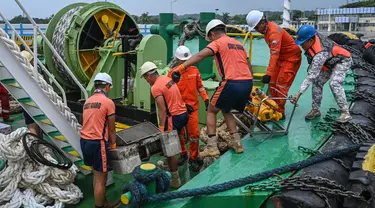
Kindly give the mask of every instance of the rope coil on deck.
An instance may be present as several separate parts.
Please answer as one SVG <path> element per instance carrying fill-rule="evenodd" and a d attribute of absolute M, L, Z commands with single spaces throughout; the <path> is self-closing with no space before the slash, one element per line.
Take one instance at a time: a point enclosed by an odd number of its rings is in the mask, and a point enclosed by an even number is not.
<path fill-rule="evenodd" d="M 0 159 L 7 161 L 7 165 L 4 169 L 0 171 L 0 208 L 37 207 L 50 207 L 57 208 L 64 207 L 64 203 L 71 204 L 75 204 L 79 202 L 83 195 L 80 189 L 73 184 L 76 174 L 76 167 L 72 166 L 67 170 L 58 169 L 54 167 L 46 166 L 34 161 L 27 155 L 23 145 L 22 138 L 27 136 L 27 145 L 30 145 L 35 139 L 27 133 L 27 128 L 20 128 L 8 135 L 0 134 Z M 51 155 L 51 150 L 43 146 L 38 148 L 43 157 L 53 163 L 59 163 Z M 53 206 L 46 206 L 53 204 Z"/>
<path fill-rule="evenodd" d="M 169 178 L 166 172 L 159 168 L 156 168 L 154 171 L 145 173 L 141 173 L 140 166 L 137 166 L 134 170 L 132 174 L 136 180 L 127 184 L 123 187 L 123 193 L 130 192 L 132 193 L 133 199 L 131 200 L 131 204 L 132 206 L 136 206 L 136 204 L 142 201 L 147 201 L 149 196 L 146 185 L 144 185 L 154 181 L 156 182 L 156 193 L 163 193 L 168 191 L 170 182 Z"/>
<path fill-rule="evenodd" d="M 64 116 L 67 119 L 71 126 L 79 132 L 81 128 L 81 126 L 78 121 L 75 115 L 71 112 L 70 108 L 66 105 L 65 104 L 60 96 L 54 91 L 53 87 L 46 82 L 41 74 L 38 73 L 38 77 L 35 77 L 33 70 L 33 67 L 27 59 L 22 55 L 18 46 L 14 41 L 10 39 L 8 35 L 5 31 L 0 28 L 0 38 L 7 46 L 10 49 L 30 75 L 36 82 L 43 91 Z"/>

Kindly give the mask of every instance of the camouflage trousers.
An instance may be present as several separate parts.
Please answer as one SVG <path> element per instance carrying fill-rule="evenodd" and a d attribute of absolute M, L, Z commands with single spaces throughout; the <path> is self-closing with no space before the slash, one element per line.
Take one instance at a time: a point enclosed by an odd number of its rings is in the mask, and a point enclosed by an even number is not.
<path fill-rule="evenodd" d="M 344 89 L 342 85 L 349 70 L 353 63 L 352 59 L 351 57 L 346 59 L 341 63 L 337 64 L 332 70 L 321 71 L 317 78 L 313 81 L 312 86 L 312 109 L 318 109 L 320 108 L 323 95 L 323 87 L 326 82 L 330 79 L 330 88 L 338 105 L 341 110 L 347 110 L 348 106 L 346 97 Z"/>

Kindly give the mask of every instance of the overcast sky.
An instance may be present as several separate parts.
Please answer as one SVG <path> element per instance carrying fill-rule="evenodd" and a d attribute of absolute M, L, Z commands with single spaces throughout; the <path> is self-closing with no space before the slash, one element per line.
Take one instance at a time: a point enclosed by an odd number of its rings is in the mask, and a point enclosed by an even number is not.
<path fill-rule="evenodd" d="M 283 0 L 177 0 L 177 2 L 173 3 L 173 12 L 178 14 L 197 13 L 205 11 L 215 11 L 215 9 L 219 9 L 219 13 L 224 12 L 229 12 L 231 15 L 236 14 L 244 14 L 253 9 L 268 10 L 276 10 L 281 11 L 283 7 Z M 151 14 L 158 14 L 162 12 L 170 12 L 171 0 L 107 0 L 118 5 L 131 14 L 140 15 L 141 13 L 148 12 Z M 69 4 L 77 2 L 83 2 L 90 3 L 98 1 L 96 0 L 20 0 L 29 13 L 34 17 L 47 17 L 55 13 L 60 9 Z M 327 8 L 330 6 L 334 9 L 348 1 L 346 0 L 292 0 L 292 9 L 307 10 L 314 10 L 317 8 Z M 14 0 L 1 0 L 1 5 L 0 10 L 8 19 L 18 15 L 22 14 L 20 9 L 17 6 Z"/>

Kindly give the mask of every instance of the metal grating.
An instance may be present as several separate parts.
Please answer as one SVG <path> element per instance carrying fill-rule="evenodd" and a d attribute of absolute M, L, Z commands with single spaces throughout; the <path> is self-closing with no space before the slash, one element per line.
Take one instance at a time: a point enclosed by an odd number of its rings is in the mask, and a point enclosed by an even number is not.
<path fill-rule="evenodd" d="M 129 145 L 154 136 L 160 134 L 161 132 L 157 127 L 150 122 L 145 122 L 138 124 L 129 128 L 117 132 L 117 145 L 120 146 Z"/>

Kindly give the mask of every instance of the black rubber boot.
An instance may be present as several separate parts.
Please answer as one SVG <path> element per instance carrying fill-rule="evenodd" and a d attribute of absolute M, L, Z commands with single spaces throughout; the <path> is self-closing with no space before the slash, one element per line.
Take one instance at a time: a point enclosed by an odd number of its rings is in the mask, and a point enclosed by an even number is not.
<path fill-rule="evenodd" d="M 199 172 L 200 169 L 202 164 L 201 161 L 189 159 L 189 161 L 190 169 L 194 172 Z"/>
<path fill-rule="evenodd" d="M 186 153 L 185 155 L 181 155 L 179 159 L 178 160 L 178 166 L 181 166 L 185 164 L 185 163 L 188 159 L 188 155 Z"/>

